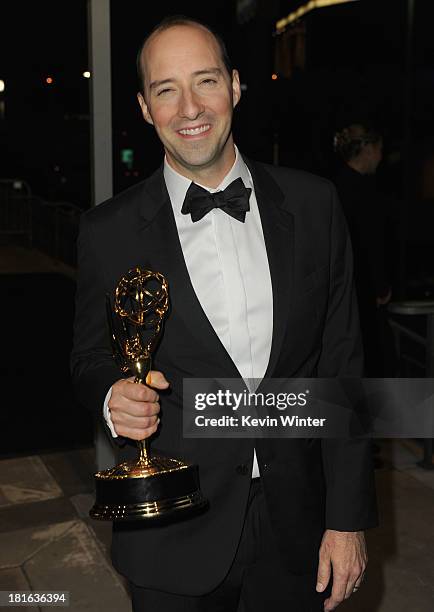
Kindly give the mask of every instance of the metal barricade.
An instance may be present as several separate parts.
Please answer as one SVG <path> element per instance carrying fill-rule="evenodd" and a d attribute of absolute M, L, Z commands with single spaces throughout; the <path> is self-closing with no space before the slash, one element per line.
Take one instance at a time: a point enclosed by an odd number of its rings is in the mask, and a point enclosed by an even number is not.
<path fill-rule="evenodd" d="M 8 242 L 24 241 L 25 246 L 39 250 L 53 259 L 72 268 L 76 267 L 76 241 L 78 232 L 79 218 L 82 212 L 78 206 L 68 202 L 50 202 L 33 196 L 27 182 L 17 179 L 0 179 L 0 238 Z"/>
<path fill-rule="evenodd" d="M 76 205 L 65 202 L 50 202 L 40 200 L 33 202 L 32 215 L 33 241 L 33 247 L 50 256 L 54 260 L 59 261 L 71 267 L 76 267 L 76 244 L 79 222 L 79 218 L 82 212 Z"/>
<path fill-rule="evenodd" d="M 398 356 L 402 362 L 406 361 L 419 368 L 425 372 L 426 377 L 430 378 L 434 378 L 434 300 L 416 300 L 410 301 L 392 302 L 388 304 L 388 312 L 395 315 L 414 316 L 422 316 L 426 317 L 426 331 L 424 336 L 406 326 L 399 323 L 392 318 L 388 319 L 394 333 Z M 406 338 L 423 349 L 425 360 L 421 361 L 411 355 L 405 354 L 402 348 L 402 338 Z M 433 449 L 433 439 L 424 439 L 424 458 L 417 464 L 426 469 L 434 469 L 434 465 L 432 461 Z"/>
<path fill-rule="evenodd" d="M 3 237 L 24 237 L 26 243 L 31 245 L 32 237 L 31 202 L 32 196 L 29 185 L 26 182 L 19 179 L 0 179 L 0 236 Z"/>

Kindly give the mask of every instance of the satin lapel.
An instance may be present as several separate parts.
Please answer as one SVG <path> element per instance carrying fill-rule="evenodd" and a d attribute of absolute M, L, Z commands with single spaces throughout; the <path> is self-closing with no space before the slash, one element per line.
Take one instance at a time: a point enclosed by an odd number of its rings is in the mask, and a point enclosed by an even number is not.
<path fill-rule="evenodd" d="M 271 278 L 273 297 L 273 326 L 272 343 L 270 357 L 265 377 L 271 377 L 280 354 L 283 340 L 285 336 L 289 316 L 293 286 L 294 219 L 292 214 L 282 207 L 284 195 L 276 182 L 263 167 L 245 159 L 252 176 L 261 219 Z"/>
<path fill-rule="evenodd" d="M 197 297 L 189 276 L 184 257 L 169 196 L 165 185 L 162 168 L 149 179 L 146 185 L 147 199 L 141 204 L 140 213 L 139 240 L 150 248 L 145 249 L 151 254 L 151 259 L 146 264 L 165 275 L 168 280 L 171 309 L 176 309 L 176 313 L 183 319 L 195 340 L 205 346 L 216 355 L 220 361 L 227 368 L 227 377 L 240 377 L 239 372 L 214 330 Z"/>

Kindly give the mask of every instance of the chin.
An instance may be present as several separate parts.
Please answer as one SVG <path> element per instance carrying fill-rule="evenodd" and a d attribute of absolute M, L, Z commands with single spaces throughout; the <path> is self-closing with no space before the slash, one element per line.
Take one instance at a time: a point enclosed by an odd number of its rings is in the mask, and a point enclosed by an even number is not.
<path fill-rule="evenodd" d="M 191 167 L 201 167 L 206 166 L 212 162 L 216 158 L 217 154 L 214 150 L 213 151 L 201 152 L 193 153 L 186 155 L 179 156 L 181 163 L 185 164 Z"/>

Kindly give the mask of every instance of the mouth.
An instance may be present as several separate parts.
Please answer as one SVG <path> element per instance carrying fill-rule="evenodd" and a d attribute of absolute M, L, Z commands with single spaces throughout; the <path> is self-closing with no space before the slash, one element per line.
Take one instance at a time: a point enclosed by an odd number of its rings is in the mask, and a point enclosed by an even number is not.
<path fill-rule="evenodd" d="M 202 124 L 202 125 L 189 128 L 184 128 L 176 132 L 182 137 L 187 139 L 198 138 L 208 134 L 211 129 L 211 124 Z"/>

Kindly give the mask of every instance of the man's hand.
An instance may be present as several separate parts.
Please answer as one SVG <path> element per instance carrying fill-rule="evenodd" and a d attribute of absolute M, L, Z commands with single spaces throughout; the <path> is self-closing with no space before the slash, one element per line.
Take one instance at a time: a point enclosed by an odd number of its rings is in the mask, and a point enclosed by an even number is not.
<path fill-rule="evenodd" d="M 331 596 L 324 603 L 324 611 L 328 612 L 335 609 L 343 600 L 348 598 L 352 593 L 360 587 L 367 564 L 367 552 L 364 531 L 352 532 L 343 532 L 331 530 L 326 530 L 323 536 L 319 554 L 319 564 L 317 580 L 317 592 L 325 591 L 331 577 L 331 572 L 333 568 L 333 583 Z"/>
<path fill-rule="evenodd" d="M 151 436 L 157 430 L 159 422 L 158 414 L 160 410 L 158 393 L 153 389 L 166 389 L 169 385 L 163 374 L 157 371 L 150 371 L 146 380 L 147 384 L 135 384 L 133 378 L 119 380 L 113 385 L 111 397 L 108 405 L 112 422 L 117 435 L 136 440 L 142 440 Z"/>

